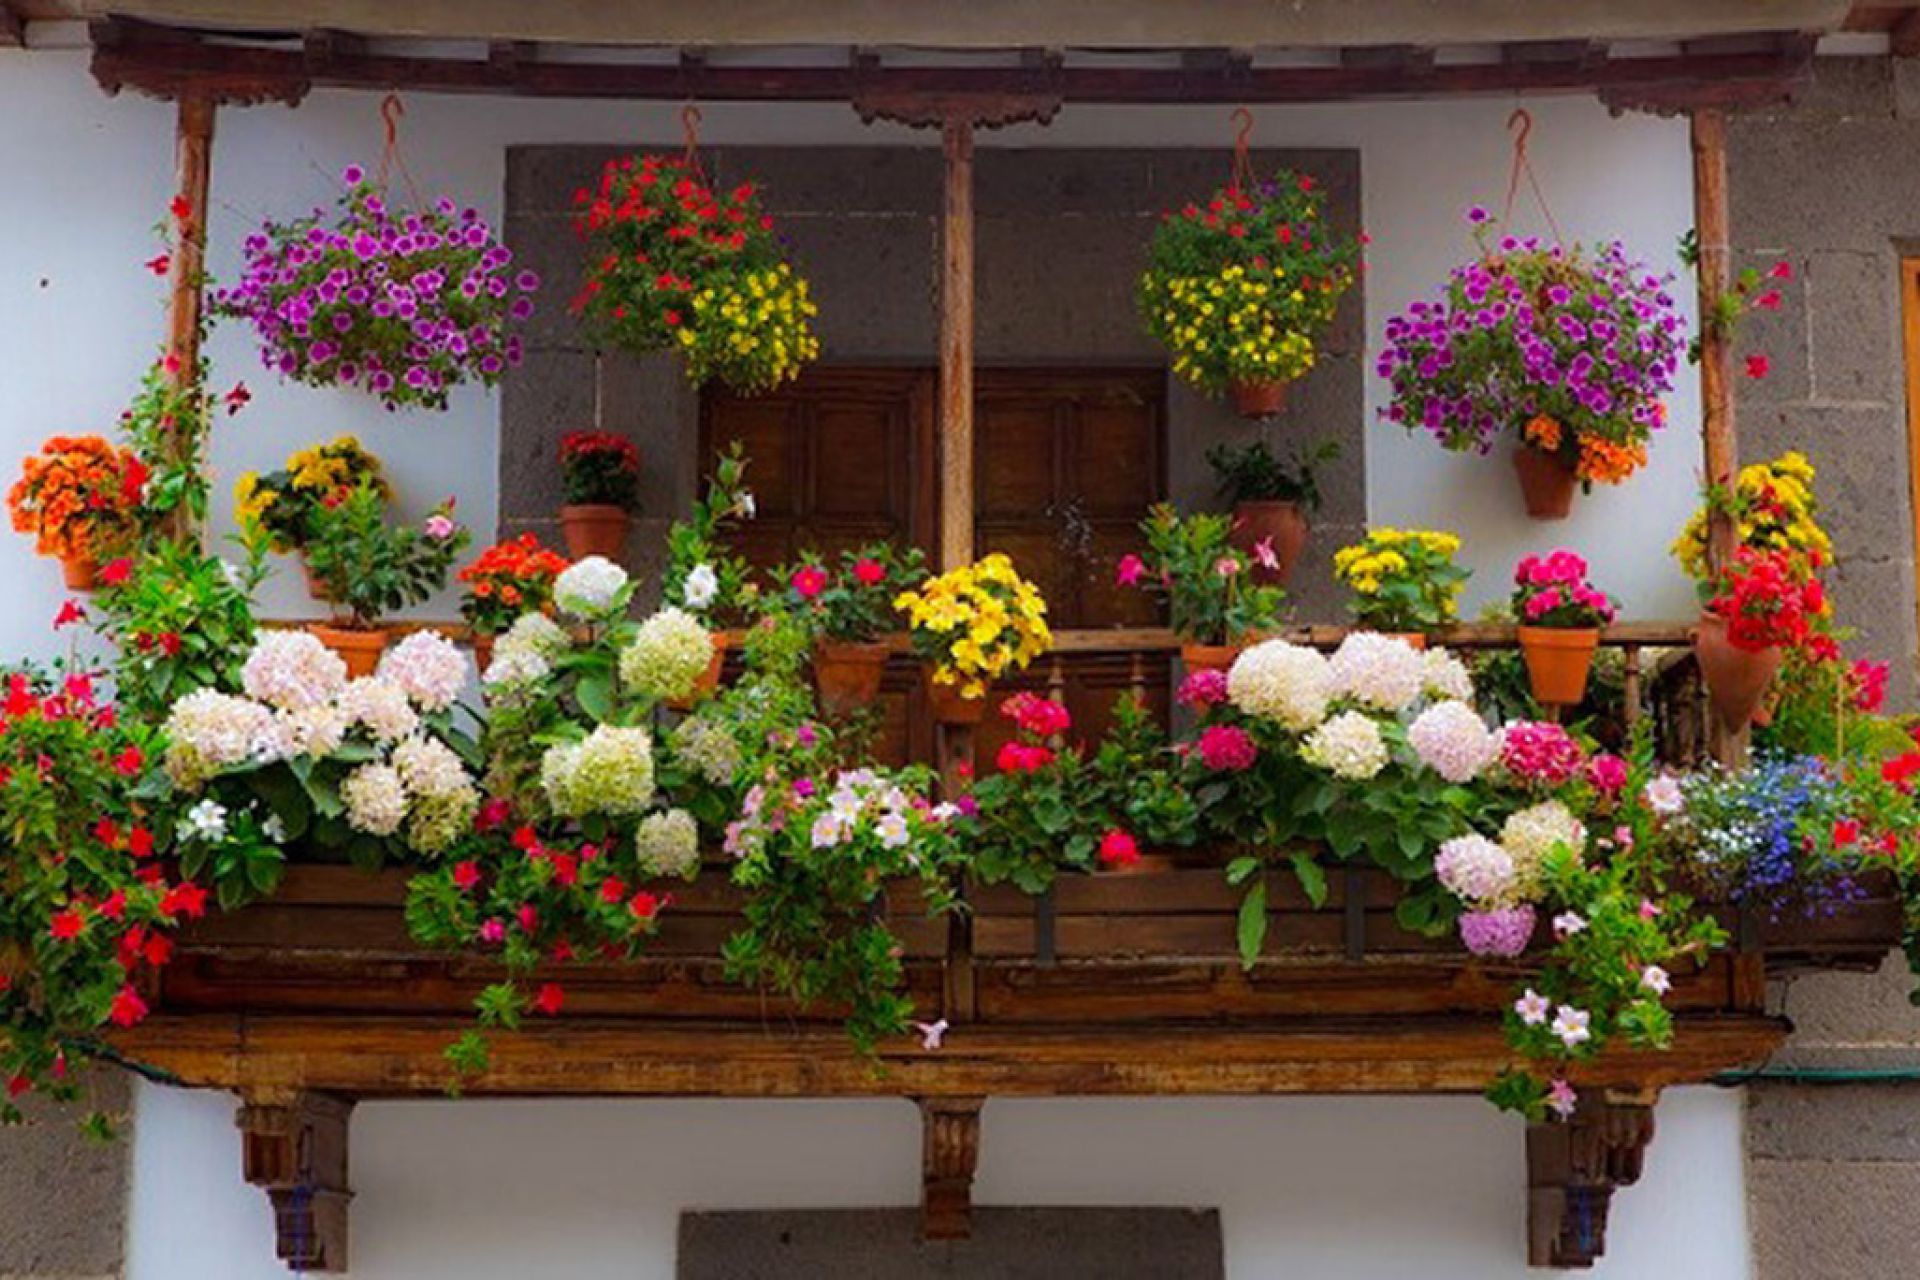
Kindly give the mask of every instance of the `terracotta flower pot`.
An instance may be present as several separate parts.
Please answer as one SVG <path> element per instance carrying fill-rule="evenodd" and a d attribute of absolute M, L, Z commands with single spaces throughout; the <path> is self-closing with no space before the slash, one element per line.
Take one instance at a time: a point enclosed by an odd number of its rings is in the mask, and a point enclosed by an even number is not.
<path fill-rule="evenodd" d="M 1524 444 L 1512 454 L 1528 515 L 1536 519 L 1564 519 L 1569 515 L 1576 481 L 1575 473 L 1556 456 Z"/>
<path fill-rule="evenodd" d="M 1584 700 L 1589 675 L 1600 636 L 1599 628 L 1574 629 L 1518 626 L 1517 636 L 1529 676 L 1534 699 L 1544 705 L 1573 706 Z"/>
<path fill-rule="evenodd" d="M 622 559 L 631 516 L 624 507 L 611 504 L 569 504 L 561 506 L 559 513 L 563 535 L 571 559 L 577 560 L 596 555 L 604 557 L 617 563 Z"/>
<path fill-rule="evenodd" d="M 1426 649 L 1428 644 L 1428 637 L 1422 632 L 1380 632 L 1388 638 L 1400 640 L 1409 647 L 1417 651 L 1422 651 Z"/>
<path fill-rule="evenodd" d="M 1694 651 L 1713 706 L 1727 730 L 1736 733 L 1750 725 L 1783 661 L 1783 652 L 1777 645 L 1756 651 L 1741 648 L 1731 643 L 1724 618 L 1704 613 L 1694 633 Z"/>
<path fill-rule="evenodd" d="M 91 592 L 97 587 L 98 565 L 91 557 L 62 557 L 61 564 L 64 584 L 67 590 L 75 592 Z"/>
<path fill-rule="evenodd" d="M 729 638 L 725 632 L 713 631 L 710 635 L 712 654 L 708 665 L 696 681 L 690 693 L 684 698 L 667 700 L 666 705 L 673 710 L 683 712 L 688 711 L 713 693 L 719 685 L 729 644 Z"/>
<path fill-rule="evenodd" d="M 1130 863 L 1116 864 L 1097 863 L 1093 874 L 1112 876 L 1125 876 L 1149 874 L 1169 874 L 1177 868 L 1172 855 L 1155 853 L 1143 853 Z"/>
<path fill-rule="evenodd" d="M 298 557 L 307 592 L 312 600 L 323 602 L 329 601 L 329 593 L 324 583 L 318 576 L 303 553 Z"/>
<path fill-rule="evenodd" d="M 1234 507 L 1230 542 L 1250 559 L 1253 579 L 1265 585 L 1284 585 L 1291 576 L 1308 536 L 1310 525 L 1297 502 L 1272 500 L 1241 502 Z M 1269 543 L 1277 565 L 1268 569 L 1257 559 L 1256 548 L 1262 542 Z"/>
<path fill-rule="evenodd" d="M 886 643 L 862 643 L 822 640 L 816 645 L 813 656 L 813 668 L 816 686 L 823 709 L 832 716 L 846 716 L 876 702 L 891 649 Z"/>
<path fill-rule="evenodd" d="M 1242 649 L 1237 645 L 1207 645 L 1183 643 L 1180 650 L 1181 659 L 1188 675 L 1205 669 L 1224 672 L 1230 668 Z"/>
<path fill-rule="evenodd" d="M 983 722 L 988 707 L 989 697 L 985 695 L 971 699 L 961 696 L 959 684 L 946 684 L 934 681 L 930 667 L 925 682 L 930 712 L 936 723 L 953 726 L 976 726 Z"/>
<path fill-rule="evenodd" d="M 365 628 L 342 627 L 316 622 L 308 628 L 326 647 L 341 657 L 346 666 L 349 677 L 370 676 L 374 673 L 390 638 L 389 632 L 383 627 Z"/>
<path fill-rule="evenodd" d="M 484 676 L 491 664 L 496 640 L 495 635 L 475 633 L 471 636 L 471 645 L 478 675 Z"/>
<path fill-rule="evenodd" d="M 1236 413 L 1243 418 L 1264 419 L 1277 415 L 1285 405 L 1288 383 L 1276 380 L 1261 381 L 1233 381 L 1228 388 L 1230 398 Z"/>

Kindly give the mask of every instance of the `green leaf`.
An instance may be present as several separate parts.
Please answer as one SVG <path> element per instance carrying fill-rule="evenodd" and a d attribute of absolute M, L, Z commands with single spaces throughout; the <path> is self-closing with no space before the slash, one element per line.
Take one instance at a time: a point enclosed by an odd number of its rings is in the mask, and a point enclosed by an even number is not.
<path fill-rule="evenodd" d="M 1251 856 L 1241 856 L 1230 861 L 1226 868 L 1226 877 L 1230 885 L 1240 885 L 1261 868 L 1262 863 L 1258 858 Z"/>
<path fill-rule="evenodd" d="M 1268 926 L 1266 880 L 1262 877 L 1254 882 L 1243 899 L 1239 910 L 1236 935 L 1243 968 L 1251 968 L 1263 948 Z"/>
<path fill-rule="evenodd" d="M 614 709 L 612 679 L 605 675 L 597 674 L 581 679 L 576 690 L 576 697 L 582 709 L 597 722 L 604 723 L 612 717 Z"/>
<path fill-rule="evenodd" d="M 1312 906 L 1317 909 L 1325 905 L 1328 888 L 1325 873 L 1308 852 L 1300 850 L 1289 855 L 1293 870 Z"/>

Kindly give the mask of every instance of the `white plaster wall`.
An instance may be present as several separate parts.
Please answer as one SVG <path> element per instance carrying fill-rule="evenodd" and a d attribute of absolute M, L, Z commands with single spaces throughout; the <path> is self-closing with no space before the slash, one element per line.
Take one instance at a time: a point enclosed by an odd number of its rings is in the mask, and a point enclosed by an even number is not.
<path fill-rule="evenodd" d="M 920 1132 L 911 1103 L 891 1101 L 434 1102 L 362 1104 L 353 1121 L 352 1280 L 517 1280 L 544 1274 L 575 1280 L 672 1280 L 677 1216 L 682 1209 L 873 1207 L 916 1203 Z M 986 1108 L 975 1202 L 982 1204 L 1209 1207 L 1221 1210 L 1228 1280 L 1523 1280 L 1525 1268 L 1523 1126 L 1474 1098 L 1376 1098 L 994 1100 Z M 139 1089 L 127 1280 L 269 1280 L 275 1274 L 266 1198 L 238 1182 L 239 1142 L 228 1097 L 143 1086 Z M 1740 1133 L 1741 1093 L 1703 1088 L 1671 1091 L 1658 1107 L 1658 1132 L 1642 1183 L 1618 1195 L 1597 1280 L 1741 1280 L 1750 1275 Z"/>

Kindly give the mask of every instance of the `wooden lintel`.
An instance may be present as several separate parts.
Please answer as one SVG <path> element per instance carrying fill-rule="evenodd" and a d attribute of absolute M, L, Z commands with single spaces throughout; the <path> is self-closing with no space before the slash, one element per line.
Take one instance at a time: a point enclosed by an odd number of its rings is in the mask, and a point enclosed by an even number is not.
<path fill-rule="evenodd" d="M 1582 1098 L 1570 1118 L 1530 1123 L 1527 1132 L 1528 1201 L 1528 1259 L 1531 1266 L 1563 1269 L 1590 1268 L 1604 1253 L 1608 1217 L 1614 1190 L 1638 1182 L 1655 1128 L 1653 1095 L 1623 1091 Z"/>
<path fill-rule="evenodd" d="M 25 47 L 25 22 L 8 0 L 0 0 L 0 47 Z"/>
<path fill-rule="evenodd" d="M 971 92 L 927 93 L 907 90 L 895 91 L 882 88 L 856 92 L 850 101 L 865 124 L 881 119 L 918 128 L 943 128 L 962 123 L 970 129 L 1003 127 L 1021 123 L 1049 123 L 1063 104 L 1058 93 L 975 93 Z M 876 78 L 884 81 L 885 73 L 876 73 Z"/>
<path fill-rule="evenodd" d="M 174 102 L 196 98 L 222 105 L 250 106 L 274 101 L 297 107 L 319 77 L 336 77 L 350 73 L 342 68 L 363 65 L 369 58 L 337 57 L 318 71 L 309 66 L 305 45 L 276 51 L 270 64 L 251 57 L 204 56 L 207 50 L 219 49 L 167 29 L 122 19 L 104 18 L 89 25 L 93 51 L 89 67 L 98 85 L 111 96 L 130 88 L 144 95 Z M 258 51 L 244 47 L 238 52 L 249 55 Z"/>
<path fill-rule="evenodd" d="M 348 1266 L 348 1210 L 352 1195 L 348 1180 L 348 1137 L 352 1102 L 339 1097 L 307 1091 L 274 1090 L 245 1093 L 235 1121 L 243 1134 L 243 1173 L 247 1182 L 267 1192 L 273 1209 L 277 1257 L 295 1272 L 344 1272 Z"/>
<path fill-rule="evenodd" d="M 1889 49 L 1893 56 L 1907 58 L 1920 55 L 1920 8 L 1914 8 L 1901 17 L 1889 32 Z"/>
<path fill-rule="evenodd" d="M 323 71 L 345 58 L 363 56 L 368 52 L 368 45 L 364 38 L 349 32 L 328 28 L 317 28 L 304 33 L 302 43 L 305 64 L 309 70 Z"/>
<path fill-rule="evenodd" d="M 1435 64 L 1435 50 L 1430 47 L 1407 44 L 1392 45 L 1354 46 L 1341 50 L 1341 63 L 1343 67 L 1360 68 L 1386 68 L 1405 74 L 1423 74 L 1432 70 Z"/>
<path fill-rule="evenodd" d="M 1606 42 L 1586 39 L 1511 42 L 1501 45 L 1501 59 L 1510 64 L 1556 64 L 1581 68 L 1590 71 L 1602 65 L 1610 55 Z"/>
<path fill-rule="evenodd" d="M 964 1240 L 971 1235 L 972 1190 L 979 1154 L 980 1115 L 985 1099 L 977 1096 L 967 1097 L 938 1096 L 917 1098 L 923 1124 L 922 1195 L 922 1237 L 928 1240 Z"/>

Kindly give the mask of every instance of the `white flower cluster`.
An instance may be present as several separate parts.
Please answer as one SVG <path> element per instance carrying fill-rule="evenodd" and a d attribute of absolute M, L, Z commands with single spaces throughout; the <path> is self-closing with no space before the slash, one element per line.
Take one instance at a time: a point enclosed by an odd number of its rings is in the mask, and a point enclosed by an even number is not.
<path fill-rule="evenodd" d="M 579 743 L 557 745 L 548 749 L 541 762 L 541 784 L 556 815 L 580 817 L 596 814 L 619 816 L 644 812 L 655 791 L 650 728 L 599 725 Z"/>
<path fill-rule="evenodd" d="M 425 711 L 438 713 L 449 708 L 466 684 L 466 660 L 457 647 L 438 631 L 420 630 L 407 636 L 383 656 L 378 674 L 396 683 L 412 701 Z"/>
<path fill-rule="evenodd" d="M 684 610 L 669 606 L 650 616 L 639 627 L 631 643 L 618 656 L 618 674 L 623 685 L 640 696 L 661 700 L 677 700 L 689 696 L 711 663 L 714 654 L 712 638 L 700 622 Z"/>
<path fill-rule="evenodd" d="M 1392 713 L 1402 711 L 1419 698 L 1427 685 L 1427 668 L 1424 655 L 1399 638 L 1366 631 L 1348 633 L 1328 662 L 1335 695 L 1375 710 Z"/>
<path fill-rule="evenodd" d="M 1538 883 L 1542 859 L 1557 845 L 1565 845 L 1578 855 L 1584 852 L 1587 836 L 1585 827 L 1563 802 L 1551 800 L 1514 812 L 1502 827 L 1500 842 L 1512 858 L 1518 882 L 1523 892 L 1531 893 Z"/>
<path fill-rule="evenodd" d="M 1329 770 L 1337 777 L 1355 781 L 1367 780 L 1379 773 L 1388 763 L 1389 753 L 1377 722 L 1366 714 L 1356 711 L 1347 711 L 1328 719 L 1308 734 L 1301 744 L 1300 755 L 1307 762 Z"/>
<path fill-rule="evenodd" d="M 1443 886 L 1470 904 L 1482 908 L 1503 904 L 1515 886 L 1516 874 L 1513 858 L 1501 845 L 1479 834 L 1469 834 L 1444 841 L 1434 858 L 1434 870 Z"/>
<path fill-rule="evenodd" d="M 1463 662 L 1445 648 L 1432 648 L 1423 653 L 1424 691 L 1429 698 L 1449 699 L 1471 704 L 1474 697 L 1474 686 L 1470 673 Z"/>
<path fill-rule="evenodd" d="M 713 603 L 719 592 L 720 582 L 717 573 L 711 565 L 703 562 L 695 565 L 686 575 L 683 581 L 681 594 L 682 602 L 689 610 L 704 611 Z"/>
<path fill-rule="evenodd" d="M 350 723 L 364 728 L 378 743 L 392 743 L 410 735 L 418 728 L 419 718 L 403 686 L 381 675 L 353 679 L 340 696 L 339 707 Z"/>
<path fill-rule="evenodd" d="M 572 642 L 566 631 L 545 614 L 535 612 L 520 615 L 505 633 L 496 640 L 492 661 L 482 680 L 490 699 L 516 697 L 536 686 L 550 674 L 552 661 L 568 650 Z"/>
<path fill-rule="evenodd" d="M 863 768 L 840 772 L 827 799 L 827 808 L 815 817 L 809 835 L 814 848 L 833 848 L 859 833 L 864 824 L 869 826 L 884 848 L 897 849 L 907 845 L 913 836 L 908 816 L 913 800 L 904 789 L 872 770 Z"/>
<path fill-rule="evenodd" d="M 438 853 L 452 844 L 467 827 L 479 805 L 479 794 L 458 756 L 442 741 L 424 735 L 404 739 L 392 752 L 391 763 L 406 793 L 409 843 L 423 853 Z M 349 805 L 350 823 L 353 811 Z"/>
<path fill-rule="evenodd" d="M 630 579 L 624 569 L 602 556 L 588 556 L 574 563 L 557 575 L 554 584 L 554 599 L 561 609 L 584 620 L 599 620 L 616 607 L 617 598 Z"/>
<path fill-rule="evenodd" d="M 684 720 L 673 729 L 670 739 L 674 756 L 714 786 L 726 786 L 732 783 L 742 763 L 741 749 L 732 732 L 723 724 L 707 716 L 695 715 Z"/>
<path fill-rule="evenodd" d="M 651 876 L 691 879 L 699 868 L 698 830 L 695 821 L 685 810 L 675 808 L 648 816 L 639 823 L 635 838 L 638 862 L 642 871 Z"/>
<path fill-rule="evenodd" d="M 196 790 L 220 771 L 258 759 L 272 731 L 273 711 L 259 702 L 202 688 L 184 696 L 172 706 L 163 731 L 167 740 L 166 769 L 175 786 L 187 791 Z"/>
<path fill-rule="evenodd" d="M 392 764 L 369 762 L 358 767 L 341 783 L 340 792 L 350 826 L 366 834 L 383 837 L 393 835 L 399 831 L 407 816 L 408 798 L 400 773 Z"/>
<path fill-rule="evenodd" d="M 263 630 L 241 669 L 242 688 L 248 697 L 281 711 L 304 711 L 330 702 L 339 695 L 348 677 L 344 661 L 309 632 L 294 630 Z"/>
<path fill-rule="evenodd" d="M 1291 730 L 1302 733 L 1323 721 L 1334 689 L 1328 660 L 1315 650 L 1280 640 L 1268 640 L 1241 651 L 1228 673 L 1228 695 L 1234 706 L 1247 715 L 1272 720 Z"/>
<path fill-rule="evenodd" d="M 1449 782 L 1460 783 L 1471 781 L 1496 760 L 1500 751 L 1500 738 L 1466 702 L 1449 699 L 1433 703 L 1421 711 L 1408 728 L 1408 741 L 1419 760 Z"/>

